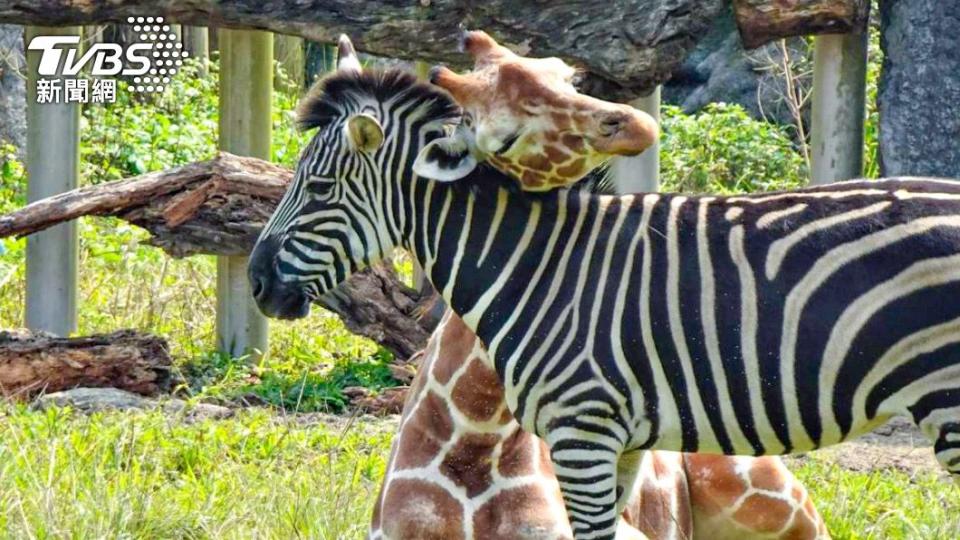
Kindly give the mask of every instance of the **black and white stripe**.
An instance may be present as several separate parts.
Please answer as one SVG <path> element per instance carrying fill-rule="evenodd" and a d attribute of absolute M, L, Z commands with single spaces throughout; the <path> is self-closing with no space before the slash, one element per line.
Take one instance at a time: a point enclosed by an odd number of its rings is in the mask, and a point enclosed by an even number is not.
<path fill-rule="evenodd" d="M 483 167 L 459 184 L 442 184 L 413 177 L 411 166 L 418 150 L 450 116 L 443 96 L 405 76 L 364 74 L 347 94 L 375 109 L 386 133 L 386 144 L 372 156 L 357 156 L 335 140 L 346 109 L 329 116 L 303 158 L 297 180 L 255 251 L 251 272 L 260 305 L 273 316 L 303 315 L 284 306 L 294 294 L 314 298 L 398 246 L 412 251 L 439 292 L 487 345 L 516 419 L 548 441 L 577 538 L 611 538 L 616 527 L 619 494 L 626 493 L 636 471 L 633 451 L 648 448 L 758 455 L 805 451 L 856 437 L 896 415 L 909 415 L 936 444 L 937 457 L 952 474 L 960 474 L 960 183 L 918 179 L 853 182 L 782 193 L 732 197 L 689 197 L 665 194 L 597 196 L 578 189 L 533 195 L 518 192 L 508 178 Z M 320 100 L 335 109 L 342 96 L 328 91 Z"/>

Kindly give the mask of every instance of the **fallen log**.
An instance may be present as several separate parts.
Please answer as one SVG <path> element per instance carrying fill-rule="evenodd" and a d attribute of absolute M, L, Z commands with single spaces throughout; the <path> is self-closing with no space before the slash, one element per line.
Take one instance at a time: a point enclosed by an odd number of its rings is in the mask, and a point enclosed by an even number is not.
<path fill-rule="evenodd" d="M 734 11 L 742 42 L 746 49 L 755 48 L 778 39 L 803 35 L 851 33 L 865 31 L 869 16 L 870 0 L 795 0 L 787 2 L 764 0 L 733 0 Z"/>
<path fill-rule="evenodd" d="M 214 159 L 113 182 L 83 187 L 40 200 L 0 217 L 0 237 L 24 236 L 82 216 L 116 216 L 146 229 L 153 235 L 152 243 L 174 257 L 182 257 L 200 253 L 231 256 L 249 254 L 260 230 L 278 203 L 292 177 L 291 171 L 258 159 L 220 153 Z"/>
<path fill-rule="evenodd" d="M 130 330 L 123 330 L 108 334 L 71 338 L 61 338 L 42 333 L 35 334 L 25 330 L 0 331 L 0 396 L 27 399 L 41 393 L 50 393 L 77 387 L 112 387 L 148 396 L 169 391 L 175 383 L 171 370 L 171 359 L 164 339 Z"/>
<path fill-rule="evenodd" d="M 38 201 L 0 217 L 0 237 L 22 236 L 83 216 L 116 216 L 150 231 L 149 244 L 159 247 L 176 258 L 197 254 L 232 255 L 249 255 L 261 230 L 278 204 L 292 177 L 290 170 L 256 159 L 220 153 L 213 159 L 118 181 L 80 188 Z M 321 300 L 321 304 L 339 315 L 351 331 L 374 340 L 392 352 L 402 362 L 424 346 L 433 328 L 438 323 L 432 290 L 419 291 L 405 285 L 391 268 L 378 266 L 359 273 Z"/>
<path fill-rule="evenodd" d="M 339 34 L 346 33 L 360 50 L 386 57 L 468 66 L 468 58 L 458 50 L 459 25 L 486 30 L 502 43 L 511 45 L 522 54 L 533 51 L 539 56 L 559 56 L 585 69 L 585 90 L 601 97 L 628 100 L 647 93 L 670 77 L 725 5 L 723 0 L 631 0 L 612 2 L 605 0 L 570 0 L 563 2 L 516 0 L 421 0 L 401 2 L 382 0 L 276 0 L 267 3 L 250 0 L 105 0 L 0 0 L 0 22 L 45 26 L 115 23 L 125 23 L 128 16 L 163 16 L 170 22 L 190 25 L 261 29 L 300 36 L 323 43 L 335 43 Z"/>

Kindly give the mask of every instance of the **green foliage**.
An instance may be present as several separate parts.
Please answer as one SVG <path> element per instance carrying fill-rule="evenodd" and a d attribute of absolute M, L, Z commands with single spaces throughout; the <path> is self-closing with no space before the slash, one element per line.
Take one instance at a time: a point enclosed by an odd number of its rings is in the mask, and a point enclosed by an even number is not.
<path fill-rule="evenodd" d="M 171 167 L 212 157 L 216 151 L 218 126 L 217 121 L 217 63 L 210 63 L 211 77 L 199 76 L 197 63 L 191 60 L 185 63 L 180 74 L 172 79 L 165 92 L 161 94 L 139 95 L 128 91 L 126 82 L 118 81 L 117 102 L 112 104 L 92 104 L 85 107 L 83 113 L 81 152 L 82 176 L 84 182 L 93 184 Z"/>
<path fill-rule="evenodd" d="M 666 106 L 662 112 L 661 177 L 662 189 L 666 191 L 725 194 L 788 189 L 802 186 L 808 177 L 802 156 L 797 152 L 787 129 L 770 123 L 754 120 L 740 106 L 718 103 L 709 105 L 702 111 L 693 115 L 685 115 L 678 107 Z"/>
<path fill-rule="evenodd" d="M 197 62 L 188 59 L 179 75 L 172 79 L 166 91 L 161 94 L 139 95 L 128 92 L 123 81 L 118 82 L 117 103 L 85 106 L 83 114 L 81 153 L 83 182 L 94 184 L 172 167 L 212 157 L 217 152 L 218 116 L 218 62 L 208 62 L 209 76 L 200 76 Z M 291 167 L 295 164 L 299 151 L 309 135 L 296 131 L 293 113 L 299 96 L 293 92 L 273 92 L 272 161 Z M 278 71 L 276 75 L 282 88 L 290 88 L 283 73 Z"/>
<path fill-rule="evenodd" d="M 183 371 L 190 383 L 190 390 L 199 397 L 231 401 L 239 399 L 267 404 L 290 412 L 343 412 L 349 400 L 342 391 L 348 387 L 363 387 L 376 391 L 398 385 L 387 366 L 393 355 L 382 349 L 375 354 L 366 358 L 338 357 L 332 364 L 320 363 L 313 359 L 278 361 L 266 361 L 257 366 L 251 366 L 246 358 L 234 358 L 218 353 L 211 353 L 194 359 L 183 366 Z"/>
<path fill-rule="evenodd" d="M 17 150 L 13 145 L 0 142 L 0 213 L 6 213 L 25 204 L 26 172 L 23 165 L 17 158 Z"/>
<path fill-rule="evenodd" d="M 883 53 L 880 47 L 880 31 L 876 25 L 871 25 L 870 29 L 867 71 L 866 99 L 864 172 L 864 178 L 879 178 L 880 174 L 879 144 L 879 127 L 878 88 L 883 59 Z M 879 8 L 874 1 L 873 13 L 879 13 Z"/>

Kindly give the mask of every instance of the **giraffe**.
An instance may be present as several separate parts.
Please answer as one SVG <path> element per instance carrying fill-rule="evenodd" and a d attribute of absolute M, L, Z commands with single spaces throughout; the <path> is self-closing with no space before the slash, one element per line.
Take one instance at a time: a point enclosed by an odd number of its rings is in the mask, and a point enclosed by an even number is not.
<path fill-rule="evenodd" d="M 503 389 L 477 336 L 449 310 L 422 353 L 418 374 L 411 387 L 371 523 L 369 540 L 404 539 L 567 539 L 573 537 L 545 443 L 521 429 L 506 406 Z M 751 457 L 689 454 L 661 451 L 643 452 L 639 477 L 618 529 L 618 538 L 687 539 L 692 538 L 726 539 L 759 538 L 802 540 L 829 538 L 827 530 L 805 489 L 777 457 Z"/>
<path fill-rule="evenodd" d="M 461 75 L 445 67 L 431 69 L 430 82 L 448 91 L 465 112 L 465 121 L 450 136 L 431 142 L 413 166 L 418 175 L 443 181 L 457 180 L 471 171 L 482 160 L 518 180 L 522 189 L 529 191 L 543 191 L 573 184 L 613 156 L 639 154 L 655 142 L 659 134 L 657 122 L 649 115 L 628 105 L 611 103 L 578 93 L 572 83 L 577 71 L 558 58 L 528 58 L 517 55 L 481 31 L 464 32 L 462 46 L 473 57 L 475 64 L 473 72 Z"/>

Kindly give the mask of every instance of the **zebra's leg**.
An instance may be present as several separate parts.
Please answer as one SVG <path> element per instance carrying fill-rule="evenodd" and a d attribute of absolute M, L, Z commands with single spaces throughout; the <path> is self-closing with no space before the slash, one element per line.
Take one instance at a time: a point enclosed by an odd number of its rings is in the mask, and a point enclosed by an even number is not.
<path fill-rule="evenodd" d="M 934 444 L 934 450 L 937 460 L 950 474 L 956 484 L 960 487 L 960 406 L 952 406 L 936 409 L 930 407 L 932 399 L 943 398 L 945 394 L 960 394 L 960 390 L 951 390 L 946 392 L 942 391 L 925 397 L 910 409 L 916 423 L 920 428 Z M 949 395 L 952 401 L 956 400 L 958 395 Z"/>
<path fill-rule="evenodd" d="M 574 535 L 577 540 L 599 539 L 606 540 L 614 540 L 617 531 L 619 518 L 617 488 L 617 467 L 619 459 L 619 453 L 610 449 L 587 443 L 564 444 L 564 441 L 549 442 L 551 447 L 551 459 L 559 484 Z"/>
<path fill-rule="evenodd" d="M 643 450 L 632 450 L 621 453 L 617 466 L 617 513 L 621 513 L 636 491 L 636 485 L 644 452 Z"/>
<path fill-rule="evenodd" d="M 946 423 L 941 425 L 939 435 L 934 445 L 934 449 L 936 457 L 943 467 L 947 469 L 956 484 L 960 487 L 960 417 L 958 421 Z"/>

